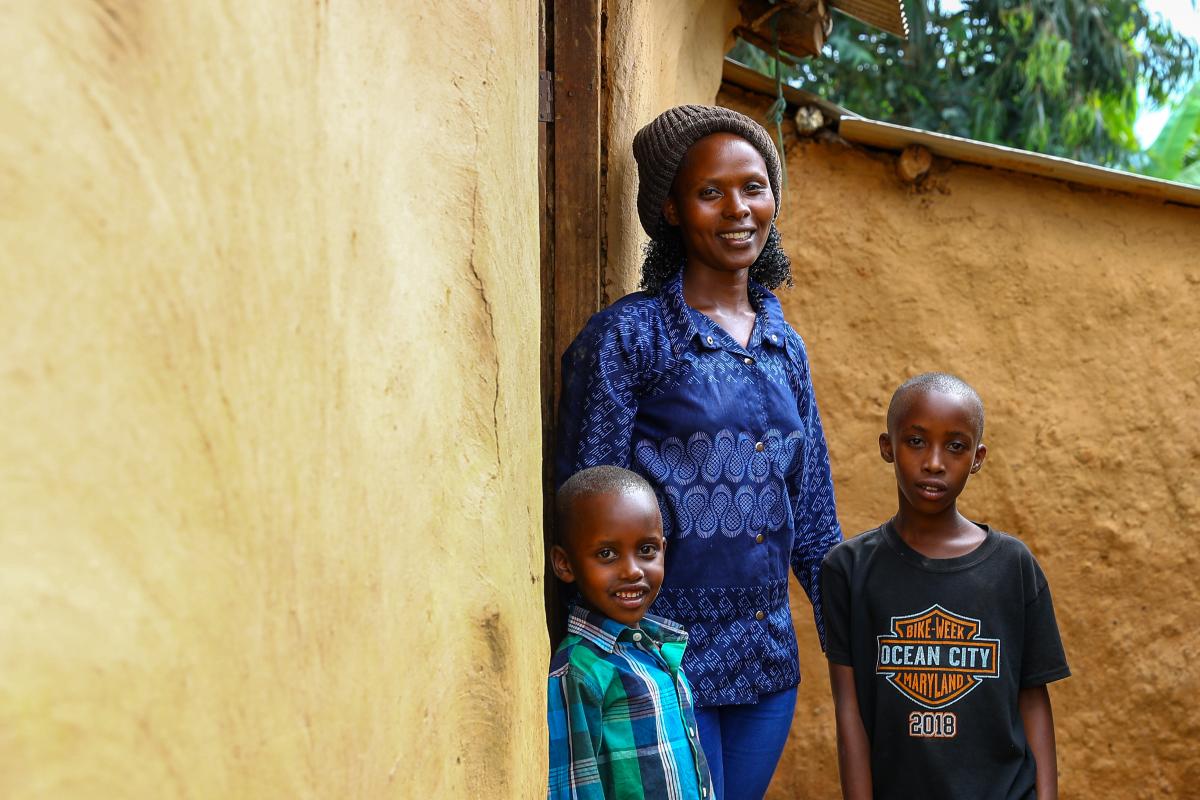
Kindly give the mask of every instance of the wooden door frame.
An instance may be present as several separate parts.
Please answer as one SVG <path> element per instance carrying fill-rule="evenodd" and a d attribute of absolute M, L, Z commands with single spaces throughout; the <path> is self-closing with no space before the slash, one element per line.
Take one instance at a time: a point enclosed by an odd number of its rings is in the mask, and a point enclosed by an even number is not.
<path fill-rule="evenodd" d="M 544 528 L 547 554 L 553 538 L 554 518 L 554 449 L 561 354 L 602 302 L 604 189 L 602 164 L 605 150 L 603 56 L 604 0 L 539 0 L 539 157 L 541 300 L 541 407 L 543 419 L 543 446 Z M 558 585 L 546 561 L 545 590 L 548 631 L 553 646 L 565 632 L 565 615 Z"/>

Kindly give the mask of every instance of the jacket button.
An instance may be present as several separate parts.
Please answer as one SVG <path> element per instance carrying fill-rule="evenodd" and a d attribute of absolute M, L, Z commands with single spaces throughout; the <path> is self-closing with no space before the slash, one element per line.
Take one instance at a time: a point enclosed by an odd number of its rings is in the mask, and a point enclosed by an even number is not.
<path fill-rule="evenodd" d="M 642 634 L 639 632 L 634 632 L 631 637 L 634 642 L 640 642 L 642 638 Z"/>
<path fill-rule="evenodd" d="M 756 543 L 760 543 L 761 544 L 764 540 L 764 535 L 760 533 L 760 534 L 757 535 L 755 539 Z"/>
<path fill-rule="evenodd" d="M 765 615 L 763 611 L 760 610 L 755 613 L 755 619 L 760 621 L 764 619 Z"/>
<path fill-rule="evenodd" d="M 706 343 L 710 345 L 714 344 L 714 340 L 712 336 L 707 336 L 706 339 Z"/>
<path fill-rule="evenodd" d="M 749 357 L 745 357 L 743 360 L 746 365 L 752 365 L 755 363 L 753 358 Z"/>
<path fill-rule="evenodd" d="M 763 442 L 760 441 L 755 443 L 755 450 L 758 452 L 764 452 L 765 446 Z"/>

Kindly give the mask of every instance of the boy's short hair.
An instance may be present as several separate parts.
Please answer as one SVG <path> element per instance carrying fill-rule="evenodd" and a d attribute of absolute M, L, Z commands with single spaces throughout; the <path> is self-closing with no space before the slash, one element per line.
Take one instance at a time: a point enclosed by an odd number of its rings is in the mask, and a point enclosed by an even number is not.
<path fill-rule="evenodd" d="M 632 495 L 644 492 L 657 501 L 652 487 L 643 477 L 632 471 L 612 465 L 601 465 L 582 470 L 571 476 L 557 491 L 555 504 L 556 520 L 556 539 L 559 545 L 569 549 L 570 533 L 572 526 L 574 505 L 579 498 L 600 495 Z"/>
<path fill-rule="evenodd" d="M 984 409 L 980 395 L 966 381 L 952 374 L 941 372 L 926 372 L 910 378 L 900 385 L 893 394 L 887 412 L 887 428 L 889 432 L 893 431 L 897 420 L 906 407 L 906 400 L 915 393 L 923 394 L 936 391 L 948 395 L 965 399 L 973 406 L 972 413 L 977 445 L 982 439 L 984 424 Z"/>

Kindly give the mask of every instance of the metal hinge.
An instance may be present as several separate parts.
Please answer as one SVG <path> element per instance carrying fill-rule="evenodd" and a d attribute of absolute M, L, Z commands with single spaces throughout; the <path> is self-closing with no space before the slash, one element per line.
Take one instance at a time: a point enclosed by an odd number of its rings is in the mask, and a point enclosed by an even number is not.
<path fill-rule="evenodd" d="M 539 70 L 539 94 L 538 117 L 539 122 L 550 123 L 554 122 L 554 111 L 553 107 L 554 89 L 553 72 Z"/>

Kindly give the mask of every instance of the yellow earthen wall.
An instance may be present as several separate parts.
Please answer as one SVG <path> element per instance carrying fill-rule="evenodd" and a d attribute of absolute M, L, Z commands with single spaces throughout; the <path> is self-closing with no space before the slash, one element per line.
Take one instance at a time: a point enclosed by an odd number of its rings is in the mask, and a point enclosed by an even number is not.
<path fill-rule="evenodd" d="M 636 215 L 637 171 L 632 156 L 632 141 L 638 129 L 672 106 L 689 103 L 712 104 L 720 86 L 723 53 L 728 50 L 730 34 L 738 20 L 736 0 L 620 0 L 609 3 L 605 33 L 606 129 L 607 134 L 604 296 L 607 304 L 638 288 L 641 246 L 647 240 Z"/>
<path fill-rule="evenodd" d="M 543 621 L 538 366 L 536 5 L 532 0 L 464 3 L 143 3 L 71 1 L 5 4 L 0 81 L 0 247 L 5 261 L 0 282 L 0 552 L 0 797 L 291 798 L 533 797 L 543 790 L 546 638 Z"/>
<path fill-rule="evenodd" d="M 788 318 L 806 340 L 830 446 L 841 520 L 848 535 L 873 527 L 896 511 L 892 469 L 880 460 L 876 443 L 893 386 L 914 373 L 934 369 L 956 372 L 974 384 L 986 401 L 988 461 L 963 494 L 963 512 L 1018 536 L 1030 546 L 1048 574 L 1073 677 L 1050 688 L 1057 724 L 1062 797 L 1125 800 L 1191 796 L 1200 780 L 1195 743 L 1200 735 L 1200 653 L 1194 633 L 1200 613 L 1200 563 L 1191 538 L 1200 525 L 1200 343 L 1200 211 L 997 170 L 940 161 L 916 189 L 894 177 L 895 156 L 840 145 L 792 142 L 787 157 L 789 183 L 780 222 L 791 261 L 797 286 L 781 292 Z M 834 735 L 827 677 L 806 602 L 797 590 L 793 597 L 805 675 L 791 738 L 769 797 L 839 798 Z M 764 118 L 768 101 L 729 91 L 719 101 Z"/>

